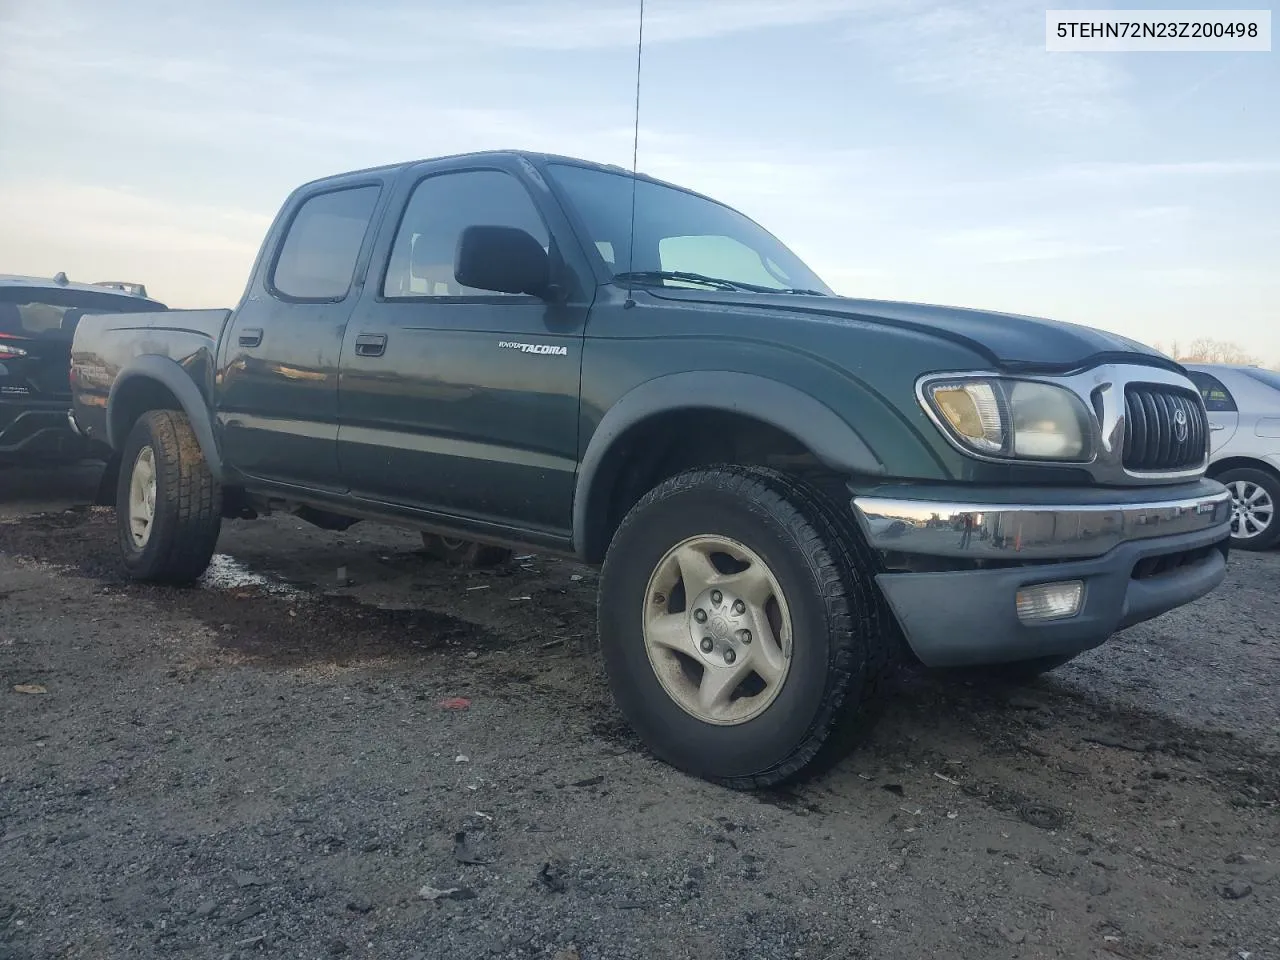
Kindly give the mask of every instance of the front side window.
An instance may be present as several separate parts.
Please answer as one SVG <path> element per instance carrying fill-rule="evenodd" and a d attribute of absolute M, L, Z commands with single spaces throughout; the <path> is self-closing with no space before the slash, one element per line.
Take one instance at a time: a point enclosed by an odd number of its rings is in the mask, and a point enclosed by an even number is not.
<path fill-rule="evenodd" d="M 523 185 L 512 175 L 496 170 L 477 170 L 433 175 L 419 182 L 408 202 L 392 249 L 383 286 L 383 296 L 392 299 L 430 297 L 510 296 L 514 295 L 462 286 L 455 277 L 455 256 L 463 230 L 471 226 L 510 226 L 529 232 L 545 249 L 549 249 L 549 232 Z"/>
<path fill-rule="evenodd" d="M 272 275 L 272 287 L 284 296 L 301 300 L 341 300 L 349 291 L 360 249 L 369 225 L 379 192 L 377 185 L 344 189 L 312 196 L 302 204 L 294 218 L 283 241 Z"/>
<path fill-rule="evenodd" d="M 1208 412 L 1234 412 L 1238 409 L 1233 397 L 1219 379 L 1201 371 L 1188 371 L 1188 376 L 1195 383 L 1201 394 Z"/>
<path fill-rule="evenodd" d="M 803 290 L 831 294 L 825 283 L 781 242 L 749 218 L 724 205 L 680 189 L 633 178 L 629 175 L 556 162 L 547 168 L 578 213 L 593 243 L 612 274 L 657 271 L 692 273 L 766 291 Z M 662 285 L 689 285 L 679 280 L 661 280 Z M 632 224 L 633 184 L 635 217 Z M 634 232 L 634 258 L 631 240 Z"/>

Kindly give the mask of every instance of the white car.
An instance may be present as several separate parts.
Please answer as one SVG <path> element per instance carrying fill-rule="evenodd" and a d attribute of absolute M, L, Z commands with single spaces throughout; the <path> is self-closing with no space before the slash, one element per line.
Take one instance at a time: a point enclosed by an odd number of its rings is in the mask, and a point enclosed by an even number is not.
<path fill-rule="evenodd" d="M 1262 550 L 1272 546 L 1280 539 L 1280 523 L 1275 516 L 1280 500 L 1280 372 L 1252 366 L 1183 363 L 1204 398 L 1210 424 L 1211 457 L 1208 474 L 1229 488 L 1233 501 L 1231 546 L 1235 548 Z"/>

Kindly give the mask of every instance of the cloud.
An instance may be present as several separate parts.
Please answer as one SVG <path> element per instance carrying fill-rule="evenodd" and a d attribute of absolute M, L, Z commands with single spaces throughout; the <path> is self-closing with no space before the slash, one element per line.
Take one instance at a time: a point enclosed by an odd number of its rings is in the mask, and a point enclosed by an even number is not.
<path fill-rule="evenodd" d="M 983 226 L 943 232 L 933 236 L 931 242 L 950 251 L 951 255 L 966 261 L 990 264 L 1024 263 L 1035 261 L 1052 261 L 1097 256 L 1123 249 L 1122 245 L 1073 238 L 1067 234 L 1053 231 L 1045 226 Z"/>
<path fill-rule="evenodd" d="M 1113 121 L 1130 113 L 1123 95 L 1128 77 L 1115 63 L 1083 56 L 1051 55 L 1044 48 L 1044 7 L 1019 0 L 1001 3 L 943 4 L 906 1 L 881 20 L 855 26 L 849 38 L 883 63 L 902 83 L 921 88 L 945 100 L 963 100 L 1002 114 L 1010 121 L 1053 128 Z"/>
<path fill-rule="evenodd" d="M 272 216 L 238 209 L 168 201 L 116 188 L 39 180 L 0 185 L 0 209 L 4 210 L 5 229 L 0 234 L 0 260 L 9 272 L 49 277 L 62 269 L 74 280 L 121 279 L 145 283 L 153 296 L 197 306 L 232 305 L 238 298 Z"/>
<path fill-rule="evenodd" d="M 1095 185 L 1126 186 L 1159 178 L 1234 178 L 1248 176 L 1274 176 L 1280 173 L 1280 160 L 1256 159 L 1233 159 L 1226 160 L 1170 161 L 1146 162 L 1078 162 L 1050 170 L 1044 178 L 1054 180 L 1087 182 Z"/>
<path fill-rule="evenodd" d="M 573 50 L 636 46 L 639 23 L 639 0 L 608 0 L 587 5 L 559 1 L 548 3 L 505 3 L 425 9 L 418 6 L 402 7 L 373 17 L 407 28 L 421 27 L 424 35 L 447 36 L 451 42 L 479 41 L 506 47 L 546 50 Z M 658 0 L 646 0 L 644 31 L 646 45 L 710 39 L 734 34 L 844 20 L 868 11 L 891 8 L 891 0 Z"/>

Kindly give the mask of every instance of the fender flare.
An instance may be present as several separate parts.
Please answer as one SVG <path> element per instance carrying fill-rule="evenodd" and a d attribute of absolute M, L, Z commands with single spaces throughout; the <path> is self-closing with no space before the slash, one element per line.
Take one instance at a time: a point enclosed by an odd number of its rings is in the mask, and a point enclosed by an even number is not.
<path fill-rule="evenodd" d="M 623 395 L 606 413 L 594 431 L 579 466 L 573 505 L 573 545 L 579 557 L 588 556 L 589 521 L 593 511 L 597 476 L 612 446 L 627 430 L 654 415 L 689 408 L 711 409 L 749 416 L 780 429 L 806 445 L 824 464 L 842 473 L 882 476 L 888 471 L 858 432 L 832 409 L 799 389 L 759 375 L 725 371 L 692 371 L 661 376 L 643 383 Z"/>
<path fill-rule="evenodd" d="M 157 355 L 144 355 L 134 359 L 118 376 L 110 388 L 107 401 L 107 441 L 112 449 L 118 451 L 124 444 L 126 437 L 116 435 L 116 420 L 112 412 L 122 389 L 132 382 L 139 380 L 155 381 L 169 390 L 175 397 L 189 420 L 203 455 L 215 479 L 223 480 L 222 463 L 215 439 L 212 422 L 207 403 L 198 386 L 187 370 L 168 357 Z"/>

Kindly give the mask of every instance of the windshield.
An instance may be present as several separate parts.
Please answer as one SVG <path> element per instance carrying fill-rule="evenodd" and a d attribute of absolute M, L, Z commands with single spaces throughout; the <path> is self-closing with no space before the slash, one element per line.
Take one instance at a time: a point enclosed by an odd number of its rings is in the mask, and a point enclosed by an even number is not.
<path fill-rule="evenodd" d="M 72 290 L 46 290 L 28 287 L 0 288 L 0 336 L 40 338 L 70 341 L 80 317 L 87 313 L 148 312 L 165 308 L 158 302 L 130 296 Z"/>
<path fill-rule="evenodd" d="M 630 257 L 632 178 L 628 175 L 559 163 L 548 165 L 551 174 L 580 215 L 594 245 L 613 274 L 662 272 L 692 274 L 777 291 L 801 289 L 831 295 L 830 288 L 781 242 L 744 215 L 717 203 L 671 187 L 635 180 L 635 258 Z M 704 284 L 670 277 L 659 280 L 663 285 L 706 288 Z"/>

